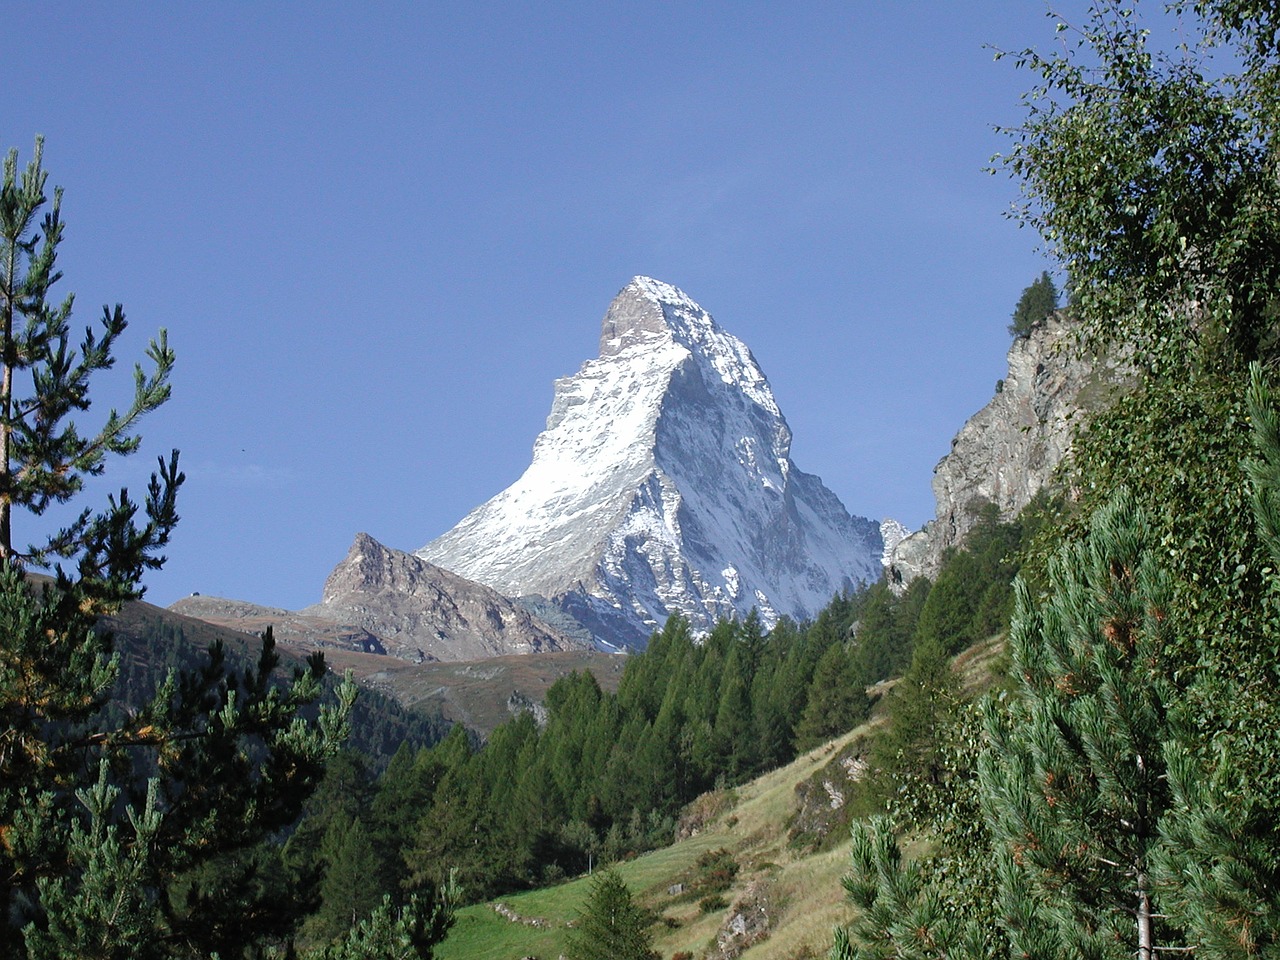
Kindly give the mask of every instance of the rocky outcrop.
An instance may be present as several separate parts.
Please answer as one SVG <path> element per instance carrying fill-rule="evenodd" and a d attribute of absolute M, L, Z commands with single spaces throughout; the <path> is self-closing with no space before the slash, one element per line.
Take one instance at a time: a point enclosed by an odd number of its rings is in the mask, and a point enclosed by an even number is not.
<path fill-rule="evenodd" d="M 849 803 L 860 790 L 864 790 L 868 768 L 869 742 L 860 736 L 839 749 L 835 755 L 815 773 L 795 785 L 795 812 L 789 827 L 789 840 L 793 845 L 820 848 L 827 844 L 833 836 L 847 836 L 847 831 L 856 807 L 865 807 L 865 801 L 859 804 Z"/>
<path fill-rule="evenodd" d="M 714 945 L 706 953 L 707 960 L 735 960 L 751 947 L 767 939 L 777 922 L 777 904 L 773 895 L 773 883 L 769 877 L 759 877 L 749 882 L 745 889 L 734 898 L 716 935 Z"/>
<path fill-rule="evenodd" d="M 1003 520 L 1015 517 L 1050 480 L 1070 449 L 1073 433 L 1083 411 L 1097 409 L 1133 380 L 1129 367 L 1113 358 L 1082 355 L 1074 341 L 1072 325 L 1055 315 L 1013 342 L 1008 354 L 1008 375 L 998 384 L 994 399 L 967 421 L 952 441 L 951 450 L 935 467 L 932 485 L 937 505 L 936 517 L 921 530 L 899 542 L 890 561 L 890 577 L 903 584 L 920 575 L 935 576 L 945 549 L 962 544 L 986 504 L 994 504 Z"/>
<path fill-rule="evenodd" d="M 320 603 L 299 611 L 304 615 L 357 626 L 378 637 L 390 655 L 410 660 L 474 660 L 510 654 L 534 653 L 579 648 L 584 644 L 548 626 L 515 602 L 482 585 L 457 576 L 411 554 L 386 547 L 363 532 L 357 535 L 346 558 L 337 565 L 326 581 Z"/>
<path fill-rule="evenodd" d="M 836 592 L 880 577 L 883 542 L 879 523 L 851 515 L 818 478 L 801 472 L 790 459 L 791 434 L 764 375 L 745 344 L 719 327 L 706 311 L 676 287 L 638 276 L 613 300 L 602 322 L 599 358 L 587 361 L 575 376 L 558 379 L 547 425 L 535 442 L 531 464 L 519 480 L 417 552 L 420 557 L 509 595 L 546 597 L 608 644 L 642 645 L 671 612 L 679 611 L 703 629 L 722 616 L 741 616 L 756 608 L 767 625 L 784 614 L 800 620 L 817 613 Z"/>

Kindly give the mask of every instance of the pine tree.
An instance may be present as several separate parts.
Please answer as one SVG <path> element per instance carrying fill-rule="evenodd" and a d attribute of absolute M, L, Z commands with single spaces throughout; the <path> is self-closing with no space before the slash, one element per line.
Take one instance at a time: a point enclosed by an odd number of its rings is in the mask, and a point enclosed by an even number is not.
<path fill-rule="evenodd" d="M 829 960 L 945 960 L 955 956 L 957 945 L 963 942 L 968 929 L 946 910 L 939 888 L 930 883 L 919 862 L 905 863 L 887 818 L 855 822 L 851 831 L 851 873 L 842 880 L 849 901 L 859 912 L 852 926 L 837 928 Z"/>
<path fill-rule="evenodd" d="M 135 370 L 135 398 L 123 414 L 112 410 L 98 429 L 86 429 L 90 379 L 113 365 L 115 343 L 127 326 L 121 308 L 104 311 L 100 335 L 88 330 L 76 348 L 70 338 L 71 298 L 50 304 L 62 227 L 60 190 L 48 206 L 40 140 L 33 159 L 19 175 L 16 150 L 7 156 L 0 188 L 0 955 L 20 958 L 205 956 L 219 950 L 225 958 L 249 948 L 260 926 L 262 902 L 246 895 L 243 883 L 229 888 L 195 882 L 211 865 L 224 865 L 292 822 L 345 733 L 355 685 L 341 685 L 337 707 L 324 707 L 309 725 L 298 714 L 320 695 L 324 661 L 316 655 L 287 682 L 274 678 L 278 657 L 268 630 L 257 664 L 243 671 L 230 668 L 217 645 L 199 671 L 169 676 L 149 703 L 112 725 L 103 710 L 118 668 L 98 619 L 143 594 L 142 574 L 163 564 L 161 553 L 178 518 L 175 498 L 183 479 L 176 454 L 161 462 L 141 503 L 122 490 L 100 510 L 85 508 L 61 529 L 27 548 L 17 549 L 15 521 L 77 498 L 86 478 L 102 474 L 109 455 L 127 455 L 138 449 L 137 421 L 167 399 L 174 357 L 162 332 L 147 350 L 152 371 Z M 27 570 L 52 566 L 52 578 L 40 583 Z"/>
<path fill-rule="evenodd" d="M 387 896 L 368 918 L 353 926 L 346 936 L 337 943 L 305 955 L 306 960 L 431 960 L 435 946 L 441 942 L 453 921 L 453 905 L 457 898 L 457 888 L 450 882 L 435 898 L 428 900 L 414 894 L 403 907 L 396 908 Z"/>
<path fill-rule="evenodd" d="M 582 914 L 572 935 L 568 953 L 570 960 L 658 960 L 648 930 L 649 922 L 643 911 L 634 904 L 631 893 L 623 880 L 612 869 L 596 874 Z"/>
<path fill-rule="evenodd" d="M 1011 917 L 1035 913 L 1050 920 L 1059 955 L 1152 959 L 1154 951 L 1185 946 L 1162 922 L 1154 905 L 1153 857 L 1161 844 L 1160 819 L 1172 804 L 1165 766 L 1165 744 L 1174 737 L 1167 719 L 1172 693 L 1162 653 L 1169 634 L 1169 580 L 1159 566 L 1145 519 L 1129 497 L 1121 496 L 1094 517 L 1089 538 L 1064 548 L 1050 567 L 1051 594 L 1038 610 L 1020 583 L 1010 642 L 1017 693 L 1007 722 L 993 709 L 987 732 L 993 746 L 983 755 L 979 778 L 988 819 L 1011 864 L 1003 892 L 1003 908 Z M 1008 924 L 1015 952 L 1034 955 L 1031 945 L 1019 939 L 1016 925 Z"/>
<path fill-rule="evenodd" d="M 989 956 L 1002 952 L 1029 958 L 1137 956 L 1141 960 L 1166 952 L 1189 952 L 1214 960 L 1251 960 L 1272 955 L 1280 943 L 1280 844 L 1264 775 L 1232 754 L 1239 733 L 1199 724 L 1194 699 L 1175 685 L 1173 632 L 1180 623 L 1178 598 L 1144 512 L 1123 492 L 1094 516 L 1088 537 L 1062 547 L 1049 567 L 1046 597 L 1038 607 L 1020 581 L 1010 639 L 1015 688 L 1005 701 L 988 700 L 977 782 L 950 783 L 948 806 L 910 805 L 909 818 L 939 849 L 920 864 L 905 865 L 886 825 L 857 826 L 852 871 L 846 886 L 865 913 L 837 936 L 837 956 Z M 1268 616 L 1257 622 L 1262 647 L 1273 650 L 1280 625 L 1276 603 L 1280 547 L 1280 405 L 1255 366 L 1247 405 L 1258 456 L 1245 465 L 1251 481 L 1253 517 L 1270 554 Z M 1001 937 L 952 919 L 977 916 L 971 889 L 985 890 L 999 918 Z M 975 788 L 982 815 L 954 803 Z M 1246 733 L 1275 746 L 1274 726 Z M 977 819 L 982 829 L 966 832 L 963 824 Z"/>
<path fill-rule="evenodd" d="M 857 673 L 852 658 L 842 643 L 834 643 L 823 655 L 816 667 L 805 710 L 796 728 L 796 745 L 799 750 L 806 750 L 850 730 L 867 717 L 870 703 L 865 690 L 865 682 Z"/>
<path fill-rule="evenodd" d="M 884 800 L 895 793 L 908 777 L 922 778 L 935 785 L 940 779 L 940 755 L 946 730 L 959 700 L 959 682 L 952 668 L 950 655 L 935 640 L 928 639 L 916 645 L 910 667 L 889 695 L 887 726 L 874 741 L 870 762 L 876 773 L 874 786 Z"/>
<path fill-rule="evenodd" d="M 1024 289 L 1016 306 L 1008 329 L 1010 334 L 1016 337 L 1028 335 L 1036 326 L 1044 322 L 1058 307 L 1059 293 L 1049 273 L 1045 270 L 1034 282 Z"/>
<path fill-rule="evenodd" d="M 322 844 L 323 878 L 320 887 L 320 905 L 318 911 L 307 920 L 306 930 L 310 939 L 320 943 L 333 942 L 372 914 L 382 901 L 383 893 L 378 882 L 381 867 L 362 819 L 340 815 L 332 821 Z"/>

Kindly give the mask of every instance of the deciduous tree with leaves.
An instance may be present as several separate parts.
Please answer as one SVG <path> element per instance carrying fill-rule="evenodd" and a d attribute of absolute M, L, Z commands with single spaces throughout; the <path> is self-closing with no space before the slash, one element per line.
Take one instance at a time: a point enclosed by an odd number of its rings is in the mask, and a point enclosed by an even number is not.
<path fill-rule="evenodd" d="M 991 708 L 980 786 L 1000 882 L 1002 934 L 966 948 L 962 937 L 940 945 L 947 956 L 1100 957 L 1186 953 L 1225 960 L 1271 956 L 1276 948 L 1280 707 L 1275 679 L 1280 657 L 1274 505 L 1280 484 L 1280 429 L 1268 383 L 1280 344 L 1280 52 L 1276 6 L 1251 0 L 1200 0 L 1158 6 L 1094 1 L 1079 22 L 1057 17 L 1059 45 L 1007 54 L 1039 76 L 1004 164 L 1023 184 L 1022 221 L 1036 228 L 1073 282 L 1073 305 L 1089 348 L 1117 351 L 1142 374 L 1135 390 L 1092 419 L 1076 439 L 1067 480 L 1075 508 L 1052 531 L 1063 558 L 1051 565 L 1042 602 L 1022 591 L 1014 631 L 1016 690 L 1007 713 Z M 902 943 L 901 957 L 922 955 L 882 923 L 841 938 L 847 955 Z M 854 882 L 888 890 L 903 868 L 886 855 L 855 860 Z M 1179 15 L 1179 47 L 1160 50 L 1139 9 Z M 1247 478 L 1236 466 L 1253 456 Z"/>

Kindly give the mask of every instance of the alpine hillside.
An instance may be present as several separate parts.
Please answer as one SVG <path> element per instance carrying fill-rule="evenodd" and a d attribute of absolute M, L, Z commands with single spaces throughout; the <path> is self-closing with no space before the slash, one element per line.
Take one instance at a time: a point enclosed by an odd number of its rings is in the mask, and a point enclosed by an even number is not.
<path fill-rule="evenodd" d="M 605 641 L 638 645 L 673 611 L 683 612 L 699 628 L 723 616 L 743 616 L 755 607 L 767 625 L 784 615 L 799 619 L 817 613 L 836 592 L 880 576 L 884 544 L 879 523 L 851 515 L 820 479 L 797 469 L 790 459 L 791 433 L 761 369 L 744 343 L 721 329 L 704 309 L 673 285 L 637 276 L 617 295 L 603 318 L 599 357 L 586 362 L 576 375 L 557 380 L 548 424 L 534 444 L 532 462 L 520 479 L 418 551 L 420 557 L 508 596 L 548 598 Z"/>

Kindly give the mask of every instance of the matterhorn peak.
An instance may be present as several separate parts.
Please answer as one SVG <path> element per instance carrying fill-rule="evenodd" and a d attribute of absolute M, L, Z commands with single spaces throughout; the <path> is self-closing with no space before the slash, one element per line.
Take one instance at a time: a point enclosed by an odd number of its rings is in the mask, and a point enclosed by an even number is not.
<path fill-rule="evenodd" d="M 714 321 L 700 306 L 675 286 L 643 276 L 636 276 L 614 298 L 603 318 L 600 345 L 600 356 L 604 358 L 659 339 L 680 342 L 705 340 L 707 332 L 715 328 Z"/>
<path fill-rule="evenodd" d="M 710 314 L 680 289 L 670 284 L 643 276 L 636 276 L 612 301 L 603 319 L 600 346 L 600 359 L 626 354 L 631 351 L 652 349 L 663 343 L 684 348 L 701 361 L 709 364 L 715 376 L 726 383 L 740 386 L 750 399 L 775 417 L 782 418 L 763 372 L 745 344 L 718 326 Z"/>
<path fill-rule="evenodd" d="M 638 275 L 612 300 L 601 325 L 600 357 L 586 362 L 576 375 L 558 380 L 547 425 L 534 444 L 533 461 L 520 479 L 418 552 L 424 559 L 511 596 L 537 595 L 553 600 L 605 642 L 639 644 L 672 612 L 683 612 L 698 627 L 756 608 L 768 625 L 784 614 L 799 619 L 815 614 L 837 591 L 878 576 L 883 545 L 878 524 L 849 514 L 818 478 L 800 472 L 790 461 L 791 435 L 762 370 L 744 343 L 718 326 L 709 313 L 677 287 Z"/>
<path fill-rule="evenodd" d="M 607 310 L 602 323 L 599 352 L 602 359 L 659 339 L 670 339 L 671 332 L 663 306 L 664 299 L 672 303 L 685 296 L 678 289 L 647 277 L 637 276 L 617 294 Z"/>

